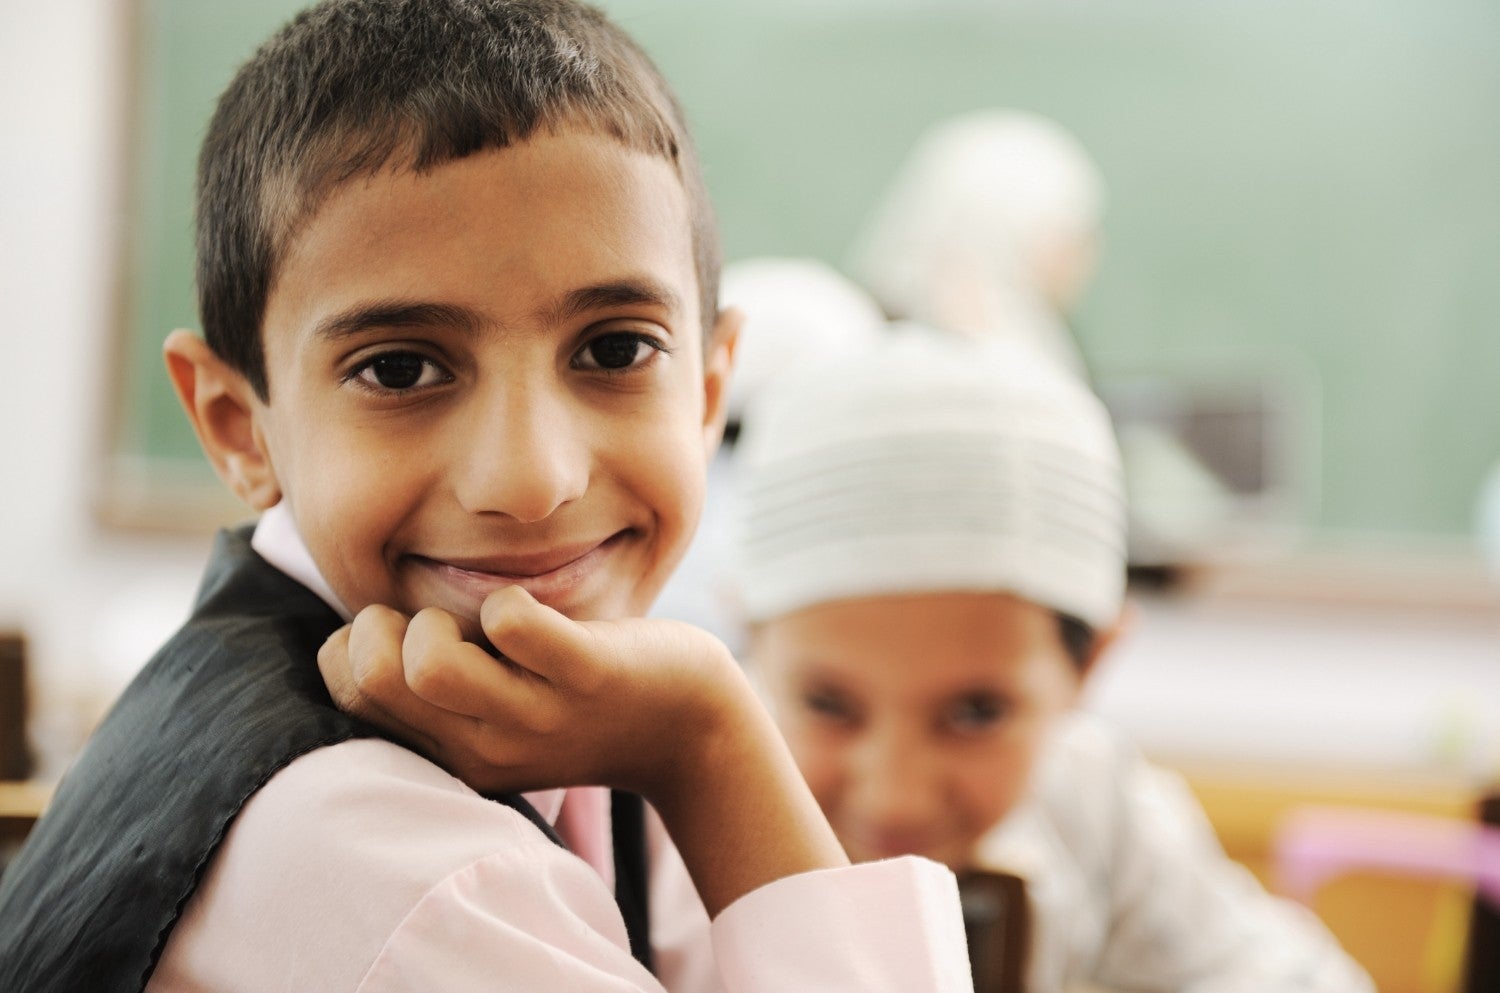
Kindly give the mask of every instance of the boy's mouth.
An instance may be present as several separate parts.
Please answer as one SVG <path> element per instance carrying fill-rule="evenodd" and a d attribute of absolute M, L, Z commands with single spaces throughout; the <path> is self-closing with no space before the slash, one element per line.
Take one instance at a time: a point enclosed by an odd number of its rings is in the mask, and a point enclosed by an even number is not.
<path fill-rule="evenodd" d="M 625 528 L 603 540 L 569 544 L 531 552 L 509 552 L 492 556 L 432 557 L 414 554 L 408 557 L 410 561 L 468 603 L 475 617 L 485 597 L 497 589 L 515 585 L 523 587 L 538 601 L 567 613 L 577 597 L 589 595 L 588 580 L 596 574 L 610 553 L 633 532 Z"/>

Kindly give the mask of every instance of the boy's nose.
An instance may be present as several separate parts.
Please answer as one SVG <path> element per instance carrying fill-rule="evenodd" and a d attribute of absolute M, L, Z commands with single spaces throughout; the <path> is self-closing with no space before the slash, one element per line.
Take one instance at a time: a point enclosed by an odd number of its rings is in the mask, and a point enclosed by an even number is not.
<path fill-rule="evenodd" d="M 881 842 L 916 849 L 928 840 L 926 835 L 942 802 L 939 770 L 930 749 L 916 736 L 893 730 L 872 732 L 855 751 L 849 768 L 848 795 L 864 824 Z"/>
<path fill-rule="evenodd" d="M 585 429 L 568 405 L 545 388 L 505 389 L 494 401 L 476 410 L 465 451 L 458 454 L 456 493 L 461 504 L 470 514 L 499 513 L 528 524 L 545 519 L 563 505 L 581 496 L 588 485 L 591 457 Z"/>

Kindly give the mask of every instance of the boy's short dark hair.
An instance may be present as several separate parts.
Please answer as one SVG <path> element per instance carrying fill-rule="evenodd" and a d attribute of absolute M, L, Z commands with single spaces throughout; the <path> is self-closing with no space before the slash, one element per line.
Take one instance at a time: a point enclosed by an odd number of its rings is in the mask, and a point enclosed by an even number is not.
<path fill-rule="evenodd" d="M 675 165 L 689 201 L 704 328 L 710 328 L 716 316 L 719 250 L 713 216 L 684 117 L 665 80 L 635 43 L 594 8 L 568 0 L 326 0 L 292 19 L 242 67 L 220 98 L 199 158 L 196 249 L 200 315 L 207 345 L 246 377 L 263 401 L 270 399 L 260 326 L 286 243 L 334 189 L 353 178 L 394 166 L 422 171 L 477 152 L 527 140 L 535 131 L 575 124 L 614 137 L 630 148 L 661 156 Z"/>
<path fill-rule="evenodd" d="M 1081 674 L 1087 670 L 1094 655 L 1097 638 L 1096 632 L 1089 624 L 1070 614 L 1060 611 L 1054 611 L 1058 626 L 1060 638 L 1069 659 Z"/>

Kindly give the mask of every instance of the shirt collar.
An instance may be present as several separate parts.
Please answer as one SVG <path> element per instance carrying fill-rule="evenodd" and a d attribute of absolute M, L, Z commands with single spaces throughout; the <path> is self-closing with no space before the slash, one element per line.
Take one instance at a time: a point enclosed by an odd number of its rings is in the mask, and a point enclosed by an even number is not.
<path fill-rule="evenodd" d="M 301 537 L 292 513 L 284 500 L 262 513 L 251 541 L 252 548 L 273 566 L 313 591 L 346 622 L 352 620 L 353 615 L 333 591 L 322 575 Z"/>

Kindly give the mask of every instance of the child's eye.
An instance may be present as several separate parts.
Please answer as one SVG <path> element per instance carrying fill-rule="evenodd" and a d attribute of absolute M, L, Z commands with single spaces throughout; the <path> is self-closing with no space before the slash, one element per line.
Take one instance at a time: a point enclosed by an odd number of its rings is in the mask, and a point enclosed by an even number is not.
<path fill-rule="evenodd" d="M 972 734 L 988 730 L 999 724 L 1005 717 L 1007 710 L 1006 703 L 992 693 L 972 693 L 963 696 L 953 702 L 943 717 L 943 723 L 949 730 L 962 734 Z"/>
<path fill-rule="evenodd" d="M 853 724 L 859 717 L 852 702 L 841 694 L 826 690 L 812 690 L 803 694 L 802 701 L 805 709 L 822 720 L 839 724 Z"/>
<path fill-rule="evenodd" d="M 405 391 L 438 384 L 446 381 L 449 377 L 445 370 L 434 361 L 416 352 L 404 351 L 382 353 L 368 360 L 354 370 L 352 377 L 368 387 L 389 391 Z"/>
<path fill-rule="evenodd" d="M 613 332 L 596 337 L 585 345 L 575 358 L 574 363 L 578 368 L 608 371 L 621 371 L 643 364 L 658 352 L 666 350 L 661 343 L 647 336 L 632 332 Z"/>

